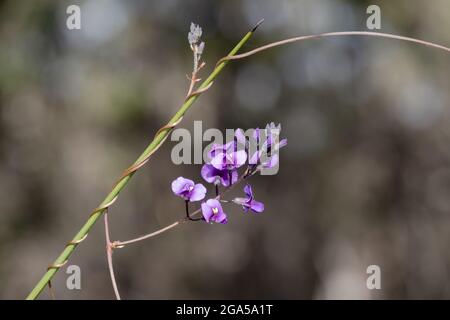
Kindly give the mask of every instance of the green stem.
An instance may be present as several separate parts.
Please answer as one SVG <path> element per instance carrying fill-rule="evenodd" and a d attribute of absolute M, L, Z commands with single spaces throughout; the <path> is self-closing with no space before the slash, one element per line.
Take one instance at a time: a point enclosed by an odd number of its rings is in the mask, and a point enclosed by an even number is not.
<path fill-rule="evenodd" d="M 53 277 L 55 275 L 59 268 L 52 268 L 47 271 L 27 297 L 26 300 L 35 300 Z M 72 243 L 76 243 L 85 237 L 98 219 L 104 212 L 104 210 L 91 215 L 87 221 L 75 236 L 72 241 Z M 163 130 L 157 135 L 135 162 L 135 164 L 140 163 L 142 159 L 146 158 L 169 134 L 171 130 Z M 99 207 L 102 207 L 111 202 L 124 188 L 132 177 L 134 173 L 131 173 L 120 181 L 105 198 Z M 194 95 L 183 103 L 183 104 L 173 117 L 170 120 L 168 124 L 174 124 L 179 120 L 197 99 L 199 95 Z M 227 64 L 227 61 L 223 61 L 215 67 L 215 68 L 205 81 L 200 85 L 199 89 L 203 89 L 212 83 L 212 82 Z M 71 255 L 75 249 L 76 244 L 69 244 L 62 252 L 54 262 L 54 265 L 58 265 L 65 262 Z M 244 44 L 249 40 L 256 28 L 256 26 L 252 31 L 248 32 L 234 48 L 230 51 L 229 56 L 235 55 Z"/>

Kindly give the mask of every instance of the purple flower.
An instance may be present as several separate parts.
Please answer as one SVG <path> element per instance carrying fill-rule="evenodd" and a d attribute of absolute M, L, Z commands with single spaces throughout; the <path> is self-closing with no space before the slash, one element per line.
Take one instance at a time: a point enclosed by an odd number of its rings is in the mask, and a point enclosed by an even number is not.
<path fill-rule="evenodd" d="M 237 150 L 238 145 L 238 141 L 233 140 L 223 145 L 219 144 L 213 144 L 210 151 L 208 153 L 209 158 L 211 159 L 210 162 L 204 165 L 201 170 L 201 175 L 208 183 L 221 184 L 226 187 L 231 185 L 238 180 L 238 175 L 237 168 L 241 167 L 247 161 L 247 154 L 245 150 Z"/>
<path fill-rule="evenodd" d="M 209 183 L 219 184 L 219 183 L 226 187 L 227 187 L 234 183 L 238 180 L 238 174 L 237 170 L 220 170 L 209 164 L 204 164 L 201 170 L 201 174 L 204 179 Z"/>
<path fill-rule="evenodd" d="M 245 163 L 247 159 L 247 155 L 246 151 L 242 149 L 238 150 L 239 144 L 238 140 L 241 140 L 241 137 L 235 133 L 235 140 L 229 142 L 223 145 L 219 144 L 213 144 L 209 152 L 208 151 L 208 156 L 211 160 L 209 162 L 213 167 L 219 170 L 232 170 L 236 169 L 240 167 Z"/>
<path fill-rule="evenodd" d="M 182 177 L 178 177 L 177 179 L 173 181 L 171 187 L 174 194 L 179 196 L 188 201 L 199 201 L 204 198 L 206 193 L 206 189 L 201 183 L 195 184 L 192 180 L 186 179 Z"/>
<path fill-rule="evenodd" d="M 248 144 L 243 130 L 239 128 L 235 130 L 233 140 L 223 145 L 219 144 L 212 144 L 210 151 L 208 153 L 208 157 L 211 159 L 209 163 L 215 168 L 219 170 L 233 170 L 238 168 L 242 166 L 247 160 L 247 150 Z"/>
<path fill-rule="evenodd" d="M 206 222 L 213 222 L 225 224 L 227 223 L 227 217 L 219 201 L 215 199 L 210 199 L 201 204 L 202 213 L 204 218 Z"/>
<path fill-rule="evenodd" d="M 235 142 L 231 141 L 223 145 L 221 144 L 215 144 L 217 143 L 212 144 L 210 151 L 208 153 L 209 158 L 212 159 L 217 155 L 224 152 L 228 149 L 231 149 L 232 145 Z"/>
<path fill-rule="evenodd" d="M 244 193 L 245 191 L 247 197 L 245 198 L 236 198 L 232 201 L 238 204 L 242 205 L 244 211 L 247 212 L 250 210 L 257 213 L 260 213 L 264 211 L 264 204 L 261 202 L 254 200 L 253 194 L 251 186 L 248 183 L 244 188 Z"/>
<path fill-rule="evenodd" d="M 219 152 L 211 161 L 211 165 L 215 168 L 221 170 L 225 169 L 230 170 L 236 169 L 240 167 L 245 163 L 247 159 L 247 155 L 244 149 L 239 151 L 223 152 Z"/>
<path fill-rule="evenodd" d="M 261 146 L 259 142 L 260 134 L 261 129 L 256 128 L 254 133 L 254 137 L 260 146 L 259 150 L 254 153 L 249 159 L 249 165 L 256 165 L 260 163 L 262 158 L 263 154 L 268 155 L 265 157 L 270 159 L 261 163 L 265 168 L 271 168 L 277 165 L 279 159 L 278 156 L 279 149 L 287 145 L 287 141 L 286 137 L 275 143 L 275 136 L 279 136 L 281 131 L 281 125 L 279 124 L 276 126 L 273 122 L 266 125 L 265 132 L 265 139 Z"/>

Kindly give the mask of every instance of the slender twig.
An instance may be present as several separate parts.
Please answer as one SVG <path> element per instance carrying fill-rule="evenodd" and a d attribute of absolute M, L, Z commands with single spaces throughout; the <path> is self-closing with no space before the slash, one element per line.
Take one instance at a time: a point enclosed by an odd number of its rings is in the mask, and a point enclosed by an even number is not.
<path fill-rule="evenodd" d="M 225 57 L 221 59 L 217 62 L 219 64 L 225 61 L 242 59 L 263 51 L 279 46 L 285 45 L 291 43 L 301 41 L 328 37 L 347 36 L 368 36 L 394 39 L 413 43 L 417 44 L 431 47 L 450 52 L 450 48 L 448 47 L 431 42 L 409 37 L 401 36 L 393 34 L 377 32 L 355 31 L 345 31 L 343 32 L 332 32 L 319 34 L 294 37 L 282 40 L 265 45 L 244 53 L 236 55 L 231 56 L 231 55 Z"/>
<path fill-rule="evenodd" d="M 185 206 L 186 218 L 190 219 L 189 208 L 189 201 L 187 200 L 185 200 Z"/>
<path fill-rule="evenodd" d="M 52 285 L 50 281 L 48 287 L 50 295 L 52 300 L 56 300 L 56 296 Z"/>
<path fill-rule="evenodd" d="M 98 219 L 105 211 L 117 198 L 119 194 L 125 187 L 136 171 L 146 163 L 151 155 L 162 145 L 175 125 L 181 122 L 184 115 L 196 100 L 201 93 L 211 86 L 213 81 L 223 69 L 227 63 L 226 61 L 217 65 L 205 81 L 203 81 L 196 92 L 191 93 L 173 117 L 169 121 L 167 125 L 158 131 L 154 138 L 144 151 L 130 168 L 125 171 L 126 175 L 122 176 L 102 202 L 90 215 L 88 219 L 71 241 L 64 249 L 36 285 L 26 298 L 28 300 L 33 300 L 37 298 L 45 287 L 54 276 L 61 266 L 66 263 L 80 241 L 84 239 Z M 253 28 L 253 30 L 249 31 L 230 52 L 228 56 L 236 54 L 242 47 L 252 36 L 256 28 Z M 135 170 L 128 170 L 132 168 Z"/>
<path fill-rule="evenodd" d="M 173 228 L 186 221 L 186 219 L 181 219 L 163 228 L 149 234 L 144 235 L 136 238 L 125 241 L 117 241 L 113 242 L 113 245 L 118 248 L 120 247 L 121 248 L 127 245 L 134 243 L 151 238 L 167 231 Z M 196 215 L 197 211 L 192 214 Z M 200 211 L 199 209 L 198 212 Z"/>
<path fill-rule="evenodd" d="M 121 300 L 121 299 L 116 281 L 113 266 L 112 256 L 113 252 L 113 246 L 110 240 L 109 226 L 108 221 L 108 215 L 107 210 L 104 214 L 105 235 L 106 243 L 106 249 L 108 266 L 112 284 L 116 298 L 117 300 Z"/>
<path fill-rule="evenodd" d="M 189 209 L 189 200 L 185 200 L 185 205 L 186 219 L 187 219 L 191 221 L 197 221 L 204 220 L 200 217 L 201 218 L 193 218 L 191 214 L 190 216 Z"/>

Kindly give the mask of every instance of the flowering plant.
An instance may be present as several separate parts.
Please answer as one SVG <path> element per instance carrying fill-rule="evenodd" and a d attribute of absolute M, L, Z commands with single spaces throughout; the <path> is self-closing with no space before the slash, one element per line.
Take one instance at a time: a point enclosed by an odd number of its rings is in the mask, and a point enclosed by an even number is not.
<path fill-rule="evenodd" d="M 189 203 L 205 199 L 206 189 L 201 183 L 196 184 L 192 181 L 183 177 L 179 177 L 172 182 L 172 192 L 185 200 L 186 216 L 189 220 L 198 221 L 214 222 L 223 224 L 227 223 L 227 215 L 223 210 L 221 203 L 233 203 L 242 206 L 245 212 L 249 212 L 260 213 L 264 211 L 264 204 L 254 199 L 252 188 L 249 183 L 243 188 L 247 198 L 236 198 L 230 201 L 223 199 L 219 191 L 220 186 L 226 187 L 228 191 L 236 184 L 251 177 L 251 176 L 265 168 L 271 168 L 278 164 L 279 160 L 278 152 L 282 147 L 287 145 L 287 139 L 285 138 L 279 141 L 278 137 L 281 129 L 281 125 L 275 126 L 275 123 L 269 123 L 264 130 L 256 129 L 250 132 L 253 139 L 248 139 L 241 129 L 236 130 L 233 141 L 223 144 L 213 144 L 210 151 L 208 153 L 209 163 L 204 164 L 201 170 L 201 175 L 205 181 L 211 184 L 215 187 L 215 197 L 201 203 L 202 218 L 192 218 L 189 211 Z M 252 154 L 253 144 L 256 140 L 256 151 Z M 263 161 L 263 155 L 268 156 L 269 160 Z M 240 175 L 238 170 L 243 167 L 245 168 Z M 247 166 L 244 165 L 249 158 Z M 265 131 L 265 135 L 260 134 Z"/>
<path fill-rule="evenodd" d="M 51 290 L 51 280 L 59 269 L 64 266 L 77 246 L 84 241 L 95 223 L 103 214 L 105 226 L 106 247 L 109 270 L 116 298 L 120 299 L 112 264 L 112 255 L 113 249 L 121 248 L 127 245 L 151 238 L 175 227 L 186 221 L 201 221 L 224 224 L 228 222 L 228 217 L 222 207 L 222 203 L 233 203 L 242 207 L 245 212 L 260 213 L 264 211 L 264 204 L 256 200 L 251 186 L 247 183 L 244 188 L 245 198 L 238 197 L 232 200 L 225 200 L 224 196 L 230 189 L 259 172 L 263 174 L 267 170 L 277 168 L 279 163 L 279 150 L 288 143 L 286 139 L 278 140 L 281 127 L 271 123 L 266 126 L 265 130 L 255 129 L 251 135 L 245 135 L 241 129 L 237 130 L 233 140 L 224 144 L 214 144 L 208 154 L 209 160 L 202 168 L 200 173 L 202 178 L 215 187 L 215 197 L 205 201 L 207 190 L 204 185 L 185 178 L 179 177 L 172 182 L 172 192 L 184 200 L 186 209 L 186 217 L 158 230 L 140 237 L 125 241 L 111 241 L 108 226 L 108 211 L 134 174 L 148 162 L 150 158 L 164 142 L 172 130 L 182 121 L 183 117 L 198 97 L 212 86 L 214 80 L 229 61 L 245 58 L 266 50 L 291 43 L 320 38 L 346 36 L 367 36 L 399 40 L 439 49 L 449 53 L 450 48 L 442 45 L 409 37 L 379 32 L 357 31 L 332 32 L 294 37 L 270 43 L 241 54 L 236 54 L 250 38 L 262 21 L 244 36 L 228 55 L 219 60 L 209 76 L 197 87 L 197 83 L 202 80 L 198 77 L 199 72 L 206 64 L 200 60 L 205 48 L 205 43 L 201 41 L 202 29 L 197 25 L 191 24 L 188 40 L 190 48 L 193 53 L 193 69 L 191 74 L 188 78 L 190 82 L 186 97 L 182 105 L 168 123 L 157 131 L 153 139 L 144 151 L 132 165 L 124 171 L 100 205 L 92 211 L 84 224 L 52 264 L 48 266 L 47 270 L 27 297 L 27 299 L 36 299 L 47 285 Z M 201 208 L 191 213 L 189 211 L 189 203 L 202 200 Z M 201 218 L 194 217 L 201 213 Z M 221 193 L 219 188 L 225 188 Z"/>

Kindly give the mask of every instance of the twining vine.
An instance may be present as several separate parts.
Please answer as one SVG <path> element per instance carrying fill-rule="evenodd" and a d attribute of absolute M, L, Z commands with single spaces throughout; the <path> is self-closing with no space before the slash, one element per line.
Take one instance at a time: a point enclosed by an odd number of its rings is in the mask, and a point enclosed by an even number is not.
<path fill-rule="evenodd" d="M 442 45 L 414 38 L 385 33 L 358 31 L 333 32 L 289 38 L 265 45 L 244 53 L 236 54 L 246 44 L 263 20 L 260 20 L 252 30 L 247 33 L 229 53 L 218 61 L 210 75 L 196 88 L 196 84 L 201 81 L 199 77 L 199 72 L 206 64 L 200 60 L 205 44 L 199 40 L 202 32 L 199 26 L 192 24 L 188 39 L 193 55 L 193 70 L 189 78 L 189 88 L 184 103 L 167 124 L 158 130 L 153 139 L 144 151 L 132 165 L 124 171 L 109 193 L 97 208 L 92 211 L 85 223 L 71 241 L 67 243 L 64 249 L 53 263 L 48 267 L 46 272 L 26 298 L 28 300 L 35 300 L 47 285 L 51 290 L 51 281 L 58 270 L 66 264 L 76 247 L 85 240 L 92 227 L 101 215 L 104 215 L 106 246 L 108 264 L 113 287 L 117 299 L 121 299 L 115 278 L 112 260 L 113 250 L 125 247 L 130 244 L 151 238 L 167 231 L 187 221 L 224 222 L 223 217 L 216 221 L 218 215 L 222 213 L 220 202 L 230 202 L 222 198 L 227 192 L 260 171 L 268 163 L 256 162 L 253 167 L 251 163 L 240 177 L 232 175 L 228 177 L 228 183 L 221 183 L 225 187 L 220 194 L 216 177 L 214 181 L 216 192 L 216 197 L 203 203 L 201 208 L 191 213 L 189 211 L 189 204 L 192 198 L 188 198 L 194 187 L 189 179 L 180 180 L 181 189 L 172 187 L 174 193 L 184 198 L 186 205 L 186 216 L 179 220 L 163 228 L 137 238 L 124 241 L 111 241 L 108 224 L 108 211 L 134 174 L 148 162 L 150 158 L 166 140 L 172 130 L 182 121 L 185 114 L 200 95 L 210 89 L 215 79 L 230 60 L 244 59 L 265 50 L 295 42 L 329 37 L 352 36 L 363 36 L 385 38 L 403 41 L 434 48 L 450 53 L 450 48 Z M 235 198 L 231 201 L 242 206 L 244 210 L 257 212 L 261 209 L 257 201 L 253 199 L 253 193 L 250 186 L 244 188 L 247 198 Z M 217 151 L 226 161 L 229 155 L 236 155 L 238 151 L 233 148 L 230 152 L 223 144 Z M 270 153 L 286 144 L 280 141 L 278 145 L 266 143 L 266 152 Z M 269 130 L 280 129 L 270 124 L 267 129 Z M 196 218 L 201 212 L 204 217 Z M 249 158 L 255 155 L 247 154 Z M 258 149 L 257 156 L 261 155 Z M 226 167 L 230 164 L 225 162 Z M 247 142 L 242 142 L 245 146 Z"/>

